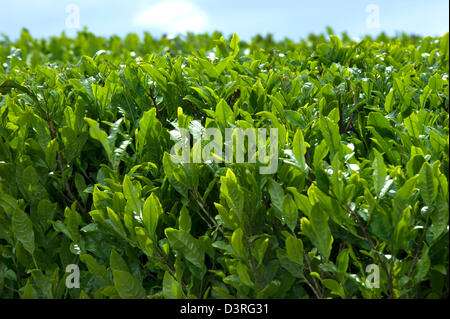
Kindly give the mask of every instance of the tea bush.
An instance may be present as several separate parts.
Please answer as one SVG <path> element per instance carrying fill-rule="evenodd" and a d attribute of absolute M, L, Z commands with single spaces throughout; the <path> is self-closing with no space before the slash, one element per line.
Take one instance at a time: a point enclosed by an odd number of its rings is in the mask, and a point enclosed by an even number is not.
<path fill-rule="evenodd" d="M 449 246 L 448 236 L 449 118 L 449 35 L 437 38 L 400 35 L 391 39 L 385 35 L 356 42 L 344 35 L 312 35 L 298 42 L 258 36 L 246 43 L 234 35 L 226 40 L 220 33 L 154 38 L 150 35 L 103 38 L 82 30 L 75 39 L 62 36 L 36 40 L 24 29 L 16 42 L 4 37 L 0 44 L 0 298 L 448 298 Z M 170 154 L 178 128 L 188 129 L 192 136 L 199 136 L 207 128 L 278 128 L 278 170 L 273 174 L 259 174 L 260 163 L 174 163 Z M 70 264 L 80 267 L 79 288 L 68 288 L 65 282 L 77 284 Z"/>

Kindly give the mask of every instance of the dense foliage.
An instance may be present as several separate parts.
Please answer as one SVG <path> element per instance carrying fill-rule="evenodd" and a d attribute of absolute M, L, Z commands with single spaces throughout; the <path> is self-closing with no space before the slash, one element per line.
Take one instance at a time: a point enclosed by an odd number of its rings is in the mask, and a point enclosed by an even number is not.
<path fill-rule="evenodd" d="M 236 35 L 225 40 L 219 33 L 160 39 L 132 34 L 123 39 L 98 37 L 84 30 L 75 38 L 33 39 L 25 29 L 16 42 L 4 37 L 0 42 L 0 297 L 5 298 L 436 298 L 448 297 L 449 247 L 448 229 L 449 126 L 449 35 L 439 38 L 409 36 L 366 38 L 357 42 L 344 35 L 313 35 L 299 42 L 257 36 L 249 42 L 240 41 Z M 279 133 L 279 162 L 276 174 L 260 175 L 257 164 L 247 163 L 172 163 L 169 152 L 175 141 L 174 129 L 185 128 L 195 135 L 210 127 L 277 128 Z M 80 266 L 80 288 L 66 288 L 66 266 L 72 264 Z M 368 285 L 367 265 L 379 266 L 379 288 Z"/>

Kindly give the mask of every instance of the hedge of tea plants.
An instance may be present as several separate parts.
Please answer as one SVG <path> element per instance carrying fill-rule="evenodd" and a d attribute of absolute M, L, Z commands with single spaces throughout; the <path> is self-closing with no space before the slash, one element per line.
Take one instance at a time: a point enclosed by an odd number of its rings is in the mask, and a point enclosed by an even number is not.
<path fill-rule="evenodd" d="M 0 298 L 446 298 L 449 292 L 449 192 L 449 34 L 437 38 L 403 35 L 352 40 L 344 33 L 340 38 L 332 33 L 310 36 L 300 41 L 276 41 L 270 36 L 257 36 L 247 42 L 217 33 L 154 38 L 149 34 L 104 38 L 82 30 L 74 39 L 64 36 L 36 40 L 24 29 L 17 41 L 3 36 L 0 41 Z M 174 163 L 170 154 L 180 128 L 188 129 L 191 136 L 200 136 L 208 128 L 274 129 L 278 129 L 278 164 L 275 174 L 260 174 L 261 163 L 235 162 Z"/>

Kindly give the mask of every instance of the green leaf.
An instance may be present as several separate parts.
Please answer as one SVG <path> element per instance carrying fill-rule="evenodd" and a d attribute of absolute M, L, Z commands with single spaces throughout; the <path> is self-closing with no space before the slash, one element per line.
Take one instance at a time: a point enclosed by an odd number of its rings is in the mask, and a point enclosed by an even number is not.
<path fill-rule="evenodd" d="M 290 194 L 286 194 L 288 195 L 285 195 L 282 201 L 282 218 L 283 220 L 290 229 L 293 232 L 298 222 L 299 222 L 298 217 L 298 211 L 297 206 L 294 200 Z"/>
<path fill-rule="evenodd" d="M 240 223 L 244 223 L 247 221 L 244 217 L 244 202 L 245 200 L 244 193 L 239 184 L 235 175 L 231 169 L 227 169 L 226 176 L 221 177 L 220 197 L 222 202 L 226 202 L 228 206 L 233 210 L 236 216 Z"/>
<path fill-rule="evenodd" d="M 299 239 L 291 235 L 289 235 L 286 239 L 286 250 L 288 258 L 292 261 L 300 265 L 303 265 L 303 242 Z"/>
<path fill-rule="evenodd" d="M 240 42 L 238 35 L 235 33 L 234 33 L 231 40 L 230 47 L 232 51 L 231 54 L 233 56 L 237 56 L 237 55 L 239 52 L 239 40 Z"/>
<path fill-rule="evenodd" d="M 307 165 L 305 159 L 306 148 L 302 131 L 298 129 L 294 137 L 293 144 L 293 152 L 296 159 L 299 165 L 303 172 L 307 172 Z"/>
<path fill-rule="evenodd" d="M 126 239 L 127 237 L 125 229 L 120 218 L 119 217 L 111 208 L 107 207 L 107 211 L 109 220 L 107 220 L 107 221 L 117 234 L 119 234 L 122 238 Z"/>
<path fill-rule="evenodd" d="M 181 230 L 177 230 L 172 228 L 166 228 L 165 231 L 166 236 L 169 241 L 170 247 L 177 251 L 180 254 L 195 267 L 199 272 L 192 274 L 198 278 L 202 278 L 206 272 L 205 260 L 205 253 L 196 239 L 192 236 Z"/>
<path fill-rule="evenodd" d="M 117 270 L 125 272 L 129 272 L 130 271 L 127 264 L 123 258 L 119 255 L 115 249 L 113 249 L 111 250 L 110 259 L 110 265 L 112 270 Z"/>
<path fill-rule="evenodd" d="M 50 279 L 49 279 L 47 275 L 44 275 L 42 271 L 38 269 L 34 269 L 30 271 L 30 272 L 35 283 L 42 293 L 43 297 L 46 299 L 53 299 L 54 297 L 52 290 L 52 283 Z"/>
<path fill-rule="evenodd" d="M 146 200 L 144 204 L 142 215 L 142 219 L 146 229 L 152 237 L 156 238 L 156 231 L 158 223 L 160 217 L 163 213 L 163 210 L 158 198 L 153 192 Z"/>
<path fill-rule="evenodd" d="M 270 298 L 277 293 L 281 286 L 281 282 L 277 280 L 273 280 L 265 286 L 262 290 L 258 292 L 256 298 L 259 299 L 266 299 Z"/>
<path fill-rule="evenodd" d="M 54 139 L 48 144 L 45 153 L 45 159 L 48 166 L 50 170 L 55 170 L 57 165 L 56 164 L 56 156 L 59 145 L 56 139 Z"/>
<path fill-rule="evenodd" d="M 345 293 L 343 288 L 336 280 L 330 279 L 322 279 L 322 284 L 323 282 L 324 286 L 330 290 L 332 294 L 335 294 L 339 296 L 344 299 L 346 298 Z"/>
<path fill-rule="evenodd" d="M 327 144 L 325 140 L 322 140 L 316 147 L 314 151 L 313 163 L 314 169 L 320 169 L 322 160 L 325 158 L 329 151 L 328 148 Z"/>
<path fill-rule="evenodd" d="M 326 193 L 328 193 L 330 185 L 330 179 L 327 173 L 327 172 L 322 169 L 318 168 L 319 169 L 315 169 L 314 171 L 316 178 L 317 185 L 319 188 L 321 190 Z"/>
<path fill-rule="evenodd" d="M 325 117 L 321 117 L 319 120 L 319 124 L 320 130 L 325 140 L 326 141 L 332 157 L 341 150 L 341 139 L 338 124 Z"/>
<path fill-rule="evenodd" d="M 376 128 L 377 131 L 383 133 L 381 134 L 389 136 L 391 133 L 391 125 L 388 119 L 380 112 L 370 112 L 368 117 L 367 124 L 368 126 L 372 126 Z"/>
<path fill-rule="evenodd" d="M 337 258 L 337 266 L 338 270 L 342 273 L 345 273 L 347 270 L 349 263 L 349 250 L 347 249 L 343 249 L 339 254 Z"/>
<path fill-rule="evenodd" d="M 282 187 L 275 181 L 273 179 L 269 179 L 268 186 L 268 191 L 270 195 L 272 201 L 272 205 L 276 208 L 281 212 L 283 208 L 282 207 L 283 200 L 284 196 L 284 192 Z"/>
<path fill-rule="evenodd" d="M 313 244 L 325 258 L 325 260 L 329 258 L 332 246 L 333 239 L 328 223 L 329 218 L 326 212 L 325 212 L 320 208 L 319 204 L 315 204 L 312 209 L 309 220 L 305 217 L 301 219 L 301 228 L 303 233 L 310 239 Z"/>
<path fill-rule="evenodd" d="M 92 58 L 88 56 L 82 56 L 81 60 L 81 64 L 83 71 L 91 75 L 98 73 L 96 64 Z"/>
<path fill-rule="evenodd" d="M 75 206 L 71 206 L 73 207 L 66 207 L 64 214 L 65 216 L 65 222 L 67 229 L 70 233 L 71 237 L 74 241 L 78 241 L 80 238 L 79 227 L 82 222 L 82 218 L 81 217 L 76 211 Z"/>
<path fill-rule="evenodd" d="M 122 299 L 142 299 L 146 298 L 146 293 L 139 280 L 131 275 L 129 272 L 118 270 L 113 270 L 113 276 L 114 286 L 117 292 Z"/>
<path fill-rule="evenodd" d="M 164 135 L 168 133 L 162 129 L 162 125 L 157 116 L 156 108 L 152 108 L 145 112 L 139 122 L 139 129 L 136 135 L 136 145 L 138 154 L 141 158 L 147 156 L 149 157 L 148 161 L 155 162 L 155 163 L 159 162 L 163 153 L 164 139 Z"/>
<path fill-rule="evenodd" d="M 243 238 L 244 234 L 241 228 L 237 228 L 233 233 L 231 240 L 231 244 L 233 249 L 237 254 L 239 257 L 245 260 L 249 257 L 246 256 L 248 256 L 245 244 L 244 243 Z"/>
<path fill-rule="evenodd" d="M 235 120 L 233 111 L 232 111 L 225 100 L 221 99 L 219 103 L 217 104 L 215 112 L 215 119 L 219 126 L 223 129 L 229 127 L 229 123 L 234 124 Z"/>
<path fill-rule="evenodd" d="M 180 299 L 183 297 L 182 288 L 181 284 L 167 271 L 164 273 L 163 282 L 163 294 L 164 298 L 169 299 Z"/>
<path fill-rule="evenodd" d="M 385 107 L 386 112 L 390 113 L 392 111 L 392 107 L 394 103 L 394 91 L 392 88 L 387 95 L 386 95 L 384 107 Z"/>
<path fill-rule="evenodd" d="M 436 198 L 437 194 L 438 185 L 433 174 L 433 170 L 430 164 L 426 162 L 423 165 L 419 173 L 419 177 L 418 184 L 421 196 L 423 200 L 427 206 L 431 206 Z"/>
<path fill-rule="evenodd" d="M 429 271 L 431 263 L 430 259 L 428 254 L 429 248 L 426 244 L 422 249 L 421 256 L 417 262 L 416 270 L 415 274 L 414 279 L 416 283 L 419 283 L 425 279 Z"/>
<path fill-rule="evenodd" d="M 448 227 L 449 221 L 449 210 L 448 201 L 446 201 L 442 198 L 437 197 L 436 204 L 436 209 L 432 213 L 431 217 L 432 223 L 429 230 L 433 233 L 433 241 L 437 239 Z"/>
<path fill-rule="evenodd" d="M 30 254 L 33 255 L 35 250 L 35 240 L 32 221 L 26 213 L 20 210 L 16 210 L 13 215 L 12 220 L 12 228 L 15 237 L 17 241 L 19 241 Z"/>
<path fill-rule="evenodd" d="M 38 293 L 34 287 L 32 286 L 31 281 L 32 280 L 28 279 L 23 292 L 21 296 L 21 298 L 26 299 L 39 299 L 39 297 Z M 0 292 L 1 294 L 1 289 Z"/>
<path fill-rule="evenodd" d="M 252 254 L 256 259 L 257 260 L 259 265 L 261 265 L 263 263 L 264 257 L 269 245 L 269 238 L 260 238 L 256 240 L 255 239 L 253 247 L 254 245 L 254 248 L 252 250 Z"/>
<path fill-rule="evenodd" d="M 410 232 L 411 226 L 411 213 L 410 208 L 408 205 L 402 212 L 399 219 L 398 220 L 396 225 L 394 225 L 395 229 L 394 234 L 394 240 L 395 247 L 394 252 L 396 252 L 401 249 L 404 249 L 407 243 L 407 240 Z"/>
<path fill-rule="evenodd" d="M 108 140 L 108 136 L 106 132 L 100 128 L 99 123 L 89 118 L 85 118 L 85 120 L 88 124 L 90 128 L 89 129 L 90 136 L 94 139 L 100 142 L 104 149 L 108 157 L 109 161 L 112 161 L 112 151 L 109 144 Z"/>
<path fill-rule="evenodd" d="M 306 215 L 309 216 L 310 212 L 311 212 L 312 206 L 307 196 L 298 193 L 296 189 L 292 187 L 288 187 L 287 189 L 294 197 L 294 199 L 298 208 L 302 212 Z"/>
<path fill-rule="evenodd" d="M 95 276 L 99 279 L 104 283 L 109 283 L 110 281 L 108 277 L 107 270 L 105 266 L 103 265 L 98 264 L 98 263 L 94 257 L 88 254 L 82 254 L 80 255 L 80 259 L 88 268 L 89 272 Z"/>
<path fill-rule="evenodd" d="M 380 194 L 384 187 L 386 183 L 387 171 L 382 155 L 375 150 L 374 149 L 375 155 L 375 157 L 373 165 L 374 170 L 373 173 L 373 177 L 375 192 L 377 196 L 380 195 Z"/>
<path fill-rule="evenodd" d="M 12 89 L 16 89 L 27 94 L 31 97 L 36 98 L 34 94 L 27 88 L 21 85 L 15 81 L 14 80 L 6 79 L 8 80 L 4 80 L 0 85 L 0 92 L 1 94 L 5 94 L 9 93 Z"/>
<path fill-rule="evenodd" d="M 243 284 L 249 287 L 254 287 L 254 284 L 250 276 L 248 267 L 243 263 L 242 262 L 238 262 L 236 268 L 239 278 Z"/>
<path fill-rule="evenodd" d="M 180 230 L 184 231 L 184 232 L 188 233 L 190 232 L 192 223 L 191 220 L 188 209 L 184 206 L 183 206 L 180 212 L 180 215 L 178 221 Z"/>
<path fill-rule="evenodd" d="M 449 33 L 447 32 L 440 40 L 440 50 L 441 60 L 443 64 L 447 63 L 447 67 L 448 67 L 449 59 Z"/>
<path fill-rule="evenodd" d="M 141 201 L 139 197 L 140 195 L 136 188 L 128 176 L 129 175 L 125 175 L 123 185 L 123 192 L 129 206 L 134 212 L 134 214 L 139 215 L 141 214 L 142 206 L 142 205 Z"/>

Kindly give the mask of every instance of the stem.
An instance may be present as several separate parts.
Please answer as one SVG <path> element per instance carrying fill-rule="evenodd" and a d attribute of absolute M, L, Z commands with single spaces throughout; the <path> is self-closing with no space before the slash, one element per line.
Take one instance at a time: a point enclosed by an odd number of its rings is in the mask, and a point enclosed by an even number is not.
<path fill-rule="evenodd" d="M 187 100 L 183 100 L 187 102 L 186 104 L 201 118 L 205 115 L 204 114 L 198 110 L 198 108 L 189 101 Z"/>
<path fill-rule="evenodd" d="M 206 209 L 204 204 L 201 199 L 197 191 L 196 190 L 192 191 L 193 190 L 190 191 L 196 201 L 198 205 L 202 211 L 210 220 L 213 223 L 214 227 L 218 229 L 223 233 L 223 229 L 218 225 L 216 221 Z M 209 228 L 213 228 L 210 223 L 207 222 L 201 214 L 198 215 L 208 224 Z"/>
<path fill-rule="evenodd" d="M 16 270 L 16 274 L 18 286 L 18 289 L 20 289 L 22 285 L 20 273 L 20 270 L 16 259 L 14 255 L 13 256 L 13 260 Z M 6 288 L 6 285 L 5 286 Z"/>
<path fill-rule="evenodd" d="M 76 198 L 72 192 L 69 184 L 67 180 L 64 181 L 64 182 L 67 194 L 72 202 L 76 202 L 79 208 L 85 215 L 87 214 L 87 210 L 77 201 L 76 200 Z M 45 111 L 44 113 L 48 124 L 52 140 L 57 138 L 56 131 L 48 113 Z M 64 168 L 62 161 L 62 154 L 61 156 L 62 151 L 58 149 L 57 154 L 57 163 L 60 171 L 60 175 L 62 179 Z"/>
<path fill-rule="evenodd" d="M 393 273 L 388 270 L 387 266 L 381 258 L 366 229 L 357 214 L 350 208 L 348 204 L 347 205 L 347 211 L 354 216 L 359 228 L 361 229 L 364 235 L 364 238 L 374 252 L 380 264 L 381 265 L 388 276 L 388 281 L 390 298 L 393 298 L 394 294 L 393 290 L 394 290 L 392 279 L 392 274 Z"/>
<path fill-rule="evenodd" d="M 426 223 L 425 228 L 424 226 L 423 232 L 418 242 L 416 242 L 415 251 L 412 263 L 410 268 L 408 272 L 408 277 L 411 277 L 414 271 L 414 269 L 418 261 L 421 250 L 420 243 L 423 243 L 425 236 L 429 226 L 429 218 L 430 214 L 427 215 Z M 407 287 L 409 290 L 410 286 L 409 283 L 408 283 Z"/>
<path fill-rule="evenodd" d="M 158 118 L 161 123 L 163 122 L 162 119 L 160 112 L 157 105 L 156 98 L 153 94 L 151 89 L 150 87 L 148 95 L 151 99 L 153 103 L 154 108 L 155 107 L 157 115 Z"/>
<path fill-rule="evenodd" d="M 309 284 L 318 299 L 322 299 L 323 298 L 323 294 L 318 283 L 316 278 L 312 276 L 311 276 L 315 289 L 313 288 L 311 284 Z M 307 254 L 304 251 L 304 258 L 306 261 L 308 265 L 309 272 L 312 273 L 312 268 L 310 260 Z M 306 279 L 305 277 L 305 280 L 309 283 Z"/>
<path fill-rule="evenodd" d="M 166 256 L 163 253 L 160 247 L 155 243 L 157 250 L 156 249 L 159 259 L 162 261 L 169 267 L 169 271 L 171 275 L 175 278 L 176 278 L 176 274 L 175 267 L 174 263 Z M 181 284 L 184 290 L 187 291 L 187 287 L 185 282 L 184 282 L 182 278 L 181 279 Z"/>
<path fill-rule="evenodd" d="M 366 241 L 369 245 L 371 249 L 375 252 L 376 257 L 378 260 L 383 269 L 386 273 L 388 277 L 389 293 L 389 298 L 393 298 L 394 294 L 394 290 L 392 278 L 392 272 L 388 270 L 388 268 L 386 264 L 381 258 L 374 244 L 371 239 L 371 238 L 358 215 L 357 216 L 356 212 L 351 209 L 349 205 L 343 206 L 339 199 L 336 197 L 334 193 L 332 194 L 327 194 L 331 197 L 338 201 L 342 207 L 348 211 L 355 219 L 359 228 L 362 230 L 364 236 L 362 239 Z"/>

